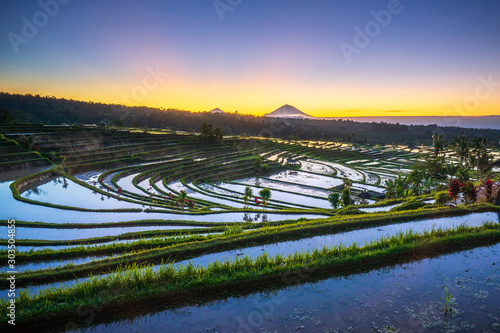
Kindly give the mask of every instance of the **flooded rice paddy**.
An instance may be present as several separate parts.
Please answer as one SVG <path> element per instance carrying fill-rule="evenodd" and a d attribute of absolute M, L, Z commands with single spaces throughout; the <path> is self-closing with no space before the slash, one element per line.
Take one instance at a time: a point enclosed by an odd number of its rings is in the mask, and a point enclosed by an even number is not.
<path fill-rule="evenodd" d="M 109 323 L 96 324 L 87 328 L 86 332 L 108 332 L 141 331 L 146 327 L 151 332 L 322 332 L 497 332 L 500 328 L 500 309 L 497 301 L 500 297 L 500 244 L 408 263 L 375 270 L 365 273 L 326 279 L 310 282 L 316 272 L 308 270 L 283 281 L 285 287 L 269 289 L 240 296 L 228 295 L 219 300 L 170 310 L 160 306 L 153 306 L 130 312 L 120 320 Z M 452 299 L 446 303 L 446 287 Z"/>

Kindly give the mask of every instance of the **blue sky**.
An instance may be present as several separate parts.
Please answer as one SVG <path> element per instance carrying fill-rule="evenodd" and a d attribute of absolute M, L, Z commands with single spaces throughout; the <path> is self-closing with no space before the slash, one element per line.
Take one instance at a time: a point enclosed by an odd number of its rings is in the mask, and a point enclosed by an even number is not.
<path fill-rule="evenodd" d="M 386 10 L 394 1 L 243 1 L 232 7 L 227 0 L 219 1 L 233 10 L 224 12 L 222 21 L 211 0 L 155 1 L 71 1 L 41 0 L 47 4 L 58 3 L 58 12 L 52 17 L 40 14 L 38 32 L 16 47 L 12 47 L 12 34 L 22 37 L 23 17 L 33 24 L 34 17 L 43 10 L 38 1 L 3 2 L 0 6 L 0 90 L 15 93 L 29 93 L 104 102 L 126 102 L 122 96 L 138 89 L 149 74 L 148 68 L 160 68 L 169 74 L 143 97 L 127 100 L 127 104 L 171 107 L 199 111 L 220 107 L 225 110 L 256 114 L 268 112 L 284 104 L 292 104 L 311 114 L 330 116 L 386 115 L 396 110 L 402 115 L 439 115 L 474 94 L 480 82 L 478 78 L 492 76 L 494 81 L 500 81 L 500 1 L 400 1 L 398 14 L 392 14 L 390 23 L 380 28 L 368 45 L 346 59 L 340 45 L 344 43 L 354 46 L 355 27 L 365 32 L 366 25 L 375 20 L 371 12 Z M 500 114 L 500 86 L 469 111 L 469 115 Z"/>

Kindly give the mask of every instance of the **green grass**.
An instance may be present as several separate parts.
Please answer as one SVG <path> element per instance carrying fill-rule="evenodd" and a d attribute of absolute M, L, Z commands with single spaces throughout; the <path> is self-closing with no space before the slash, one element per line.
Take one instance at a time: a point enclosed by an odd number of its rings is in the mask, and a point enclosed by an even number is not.
<path fill-rule="evenodd" d="M 152 267 L 135 265 L 118 267 L 115 274 L 105 277 L 93 278 L 68 288 L 42 291 L 39 296 L 30 296 L 26 293 L 21 293 L 16 300 L 17 312 L 16 319 L 18 323 L 67 316 L 72 316 L 76 309 L 97 304 L 109 311 L 116 305 L 131 302 L 150 302 L 152 298 L 169 298 L 178 292 L 208 290 L 222 285 L 229 289 L 231 285 L 242 288 L 245 284 L 247 288 L 257 283 L 268 284 L 280 279 L 286 274 L 302 270 L 314 271 L 318 274 L 333 271 L 339 274 L 351 271 L 355 267 L 372 265 L 382 262 L 388 263 L 398 259 L 411 258 L 422 256 L 427 257 L 429 252 L 434 255 L 480 244 L 493 244 L 500 241 L 500 224 L 490 224 L 472 228 L 463 226 L 447 231 L 436 229 L 419 234 L 409 231 L 392 237 L 379 239 L 363 246 L 355 244 L 348 246 L 341 245 L 331 248 L 327 247 L 310 252 L 296 253 L 294 255 L 270 257 L 264 254 L 253 260 L 247 257 L 237 258 L 233 261 L 216 262 L 209 264 L 206 268 L 196 267 L 190 263 L 180 268 L 176 268 L 172 265 L 163 265 L 154 273 Z M 1 323 L 5 324 L 8 318 L 5 314 L 8 300 L 1 300 L 0 305 Z M 119 293 L 109 292 L 120 289 Z"/>
<path fill-rule="evenodd" d="M 228 236 L 223 234 L 214 236 L 205 240 L 174 245 L 167 247 L 141 250 L 125 258 L 119 258 L 104 259 L 98 262 L 84 264 L 76 266 L 60 267 L 48 270 L 41 270 L 25 273 L 15 281 L 20 286 L 35 282 L 40 283 L 66 280 L 86 276 L 90 273 L 97 274 L 104 274 L 124 264 L 137 264 L 152 263 L 157 264 L 165 260 L 174 261 L 189 259 L 205 253 L 220 252 L 244 247 L 275 243 L 281 241 L 287 241 L 320 235 L 337 233 L 390 224 L 397 222 L 407 222 L 425 218 L 462 215 L 474 212 L 495 211 L 500 211 L 497 207 L 489 205 L 477 205 L 467 208 L 420 210 L 397 213 L 384 212 L 335 218 L 312 220 L 300 219 L 296 221 L 284 221 L 265 224 L 244 224 L 244 229 L 256 229 L 244 233 Z M 0 274 L 0 286 L 6 287 L 5 274 Z M 45 259 L 49 258 L 55 254 L 46 254 Z M 25 260 L 30 260 L 28 255 Z M 40 259 L 45 258 L 41 254 Z"/>

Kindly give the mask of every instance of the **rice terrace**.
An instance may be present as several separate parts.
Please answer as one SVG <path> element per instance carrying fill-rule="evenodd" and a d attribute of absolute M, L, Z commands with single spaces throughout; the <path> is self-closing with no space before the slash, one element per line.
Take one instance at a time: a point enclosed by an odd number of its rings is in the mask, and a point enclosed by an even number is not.
<path fill-rule="evenodd" d="M 16 325 L 37 329 L 99 331 L 107 327 L 133 329 L 145 321 L 154 328 L 167 324 L 176 330 L 252 331 L 262 328 L 271 331 L 283 328 L 321 330 L 335 323 L 337 329 L 390 330 L 411 328 L 456 331 L 478 328 L 493 331 L 500 327 L 497 297 L 500 292 L 499 257 L 500 224 L 499 207 L 493 204 L 498 187 L 498 168 L 491 163 L 499 157 L 499 150 L 479 140 L 463 159 L 459 147 L 467 139 L 461 136 L 445 146 L 437 133 L 432 146 L 378 145 L 259 137 L 223 136 L 220 130 L 206 123 L 194 134 L 159 129 L 109 128 L 15 124 L 1 126 L 1 155 L 2 232 L 5 236 L 15 222 Z M 9 268 L 4 261 L 2 277 L 2 325 L 8 325 Z M 486 162 L 473 165 L 466 161 L 476 154 Z M 8 256 L 9 239 L 3 238 L 3 256 Z"/>
<path fill-rule="evenodd" d="M 339 1 L 150 0 L 27 0 L 0 2 L 0 333 L 129 333 L 500 333 L 500 1 L 496 0 L 381 0 Z"/>

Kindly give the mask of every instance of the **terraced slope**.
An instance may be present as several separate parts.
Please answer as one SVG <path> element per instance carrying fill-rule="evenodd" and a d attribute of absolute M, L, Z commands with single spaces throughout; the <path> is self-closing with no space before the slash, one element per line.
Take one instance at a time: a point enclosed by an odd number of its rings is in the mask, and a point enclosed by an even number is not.
<path fill-rule="evenodd" d="M 288 141 L 272 139 L 230 137 L 221 145 L 203 144 L 196 136 L 163 131 L 115 130 L 66 126 L 2 126 L 0 142 L 5 170 L 23 168 L 13 173 L 5 171 L 0 184 L 0 198 L 7 209 L 1 211 L 2 254 L 7 255 L 9 220 L 15 220 L 18 302 L 24 306 L 19 312 L 20 322 L 32 323 L 43 318 L 73 319 L 76 307 L 100 302 L 103 306 L 103 321 L 112 308 L 130 302 L 146 302 L 156 297 L 170 300 L 175 293 L 188 293 L 178 303 L 184 304 L 211 290 L 244 290 L 278 283 L 282 276 L 313 267 L 323 274 L 348 271 L 356 267 L 376 267 L 397 260 L 474 247 L 480 244 L 496 244 L 499 239 L 498 209 L 490 205 L 478 205 L 451 209 L 436 206 L 428 195 L 376 204 L 376 198 L 385 194 L 385 182 L 408 174 L 417 159 L 428 153 L 425 149 L 414 151 L 405 147 L 356 146 L 332 142 Z M 346 178 L 350 180 L 354 205 L 333 211 L 327 198 L 332 193 L 340 193 Z M 7 264 L 1 266 L 2 306 L 7 300 Z M 19 144 L 30 135 L 34 138 L 35 151 Z M 365 190 L 373 195 L 363 206 L 357 195 Z M 101 291 L 124 288 L 126 292 L 108 297 Z M 270 189 L 271 197 L 266 204 L 261 192 L 265 188 Z M 257 165 L 258 156 L 267 167 Z M 253 195 L 244 195 L 250 188 Z"/>

